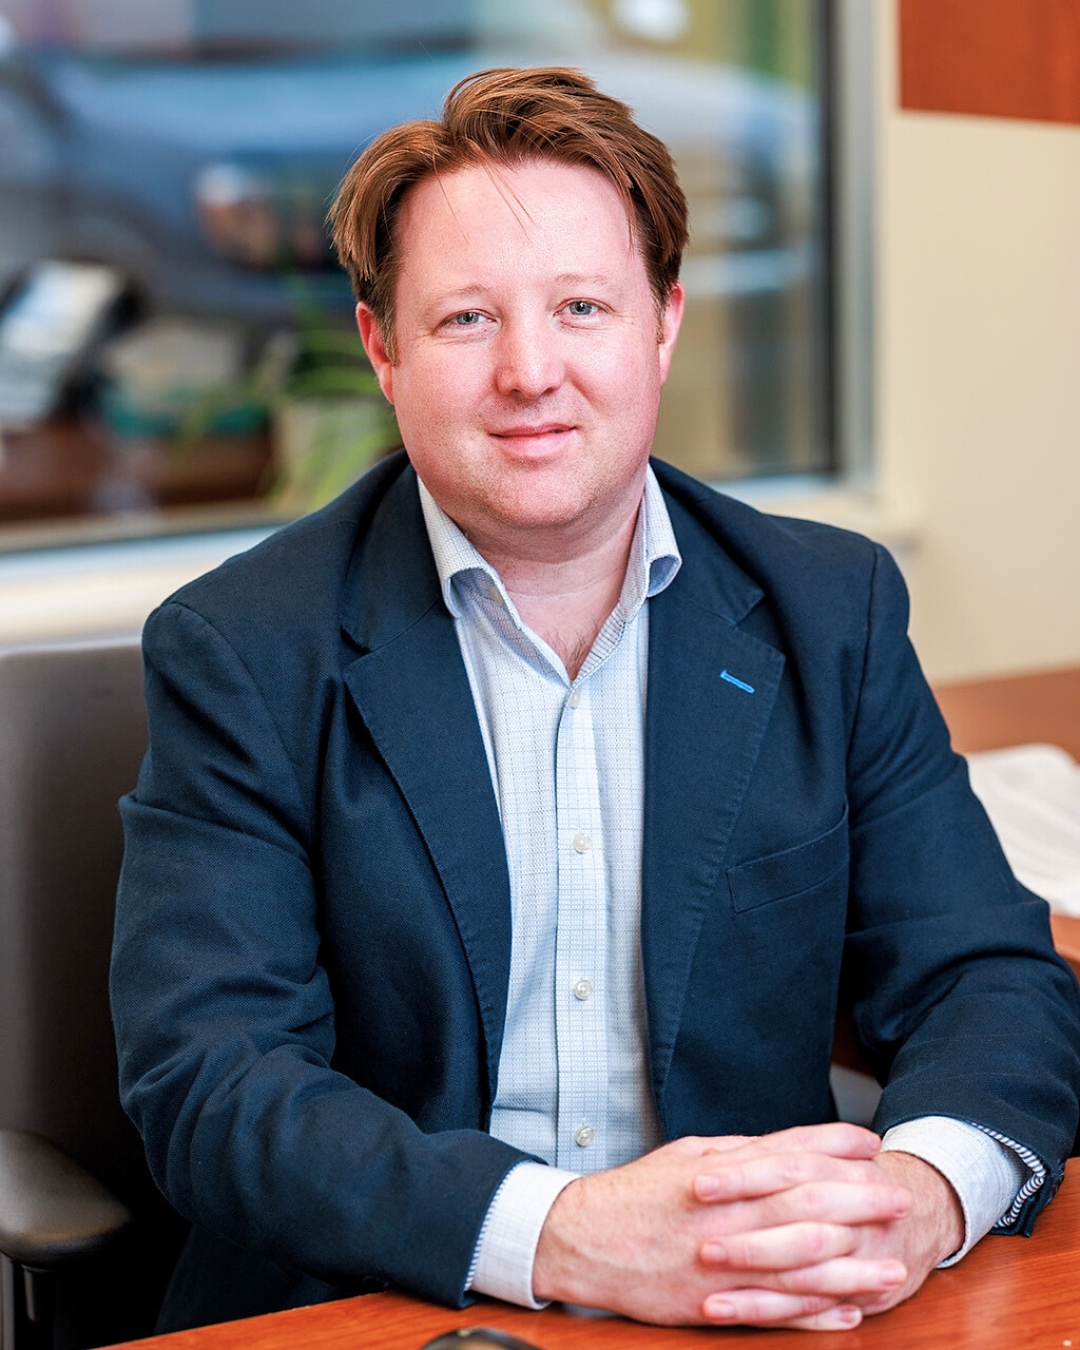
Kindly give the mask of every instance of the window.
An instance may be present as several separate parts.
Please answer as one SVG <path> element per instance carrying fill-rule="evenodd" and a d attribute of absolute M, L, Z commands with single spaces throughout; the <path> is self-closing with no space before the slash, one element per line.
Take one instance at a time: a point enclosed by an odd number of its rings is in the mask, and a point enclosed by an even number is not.
<path fill-rule="evenodd" d="M 827 97 L 828 8 L 824 0 L 492 0 L 422 0 L 395 6 L 343 0 L 157 0 L 0 0 L 0 280 L 9 292 L 0 320 L 0 548 L 52 536 L 58 522 L 84 536 L 205 527 L 304 509 L 345 482 L 351 469 L 393 437 L 393 427 L 361 381 L 342 372 L 353 361 L 348 286 L 328 255 L 322 221 L 332 188 L 364 142 L 394 121 L 435 114 L 448 87 L 469 71 L 492 64 L 574 64 L 587 70 L 672 146 L 690 199 L 693 235 L 684 271 L 689 300 L 683 335 L 662 410 L 656 452 L 706 480 L 827 471 L 834 467 Z"/>

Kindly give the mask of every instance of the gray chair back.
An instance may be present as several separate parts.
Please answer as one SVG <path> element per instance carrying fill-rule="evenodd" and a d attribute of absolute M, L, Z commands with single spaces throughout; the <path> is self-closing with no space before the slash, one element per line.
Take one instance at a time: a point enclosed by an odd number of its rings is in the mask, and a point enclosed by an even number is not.
<path fill-rule="evenodd" d="M 108 973 L 116 886 L 123 851 L 117 798 L 133 786 L 147 742 L 139 643 L 133 638 L 0 649 L 0 1127 L 37 1131 L 61 1147 L 135 1209 L 151 1187 L 141 1143 L 119 1105 L 115 1050 L 108 1004 Z"/>

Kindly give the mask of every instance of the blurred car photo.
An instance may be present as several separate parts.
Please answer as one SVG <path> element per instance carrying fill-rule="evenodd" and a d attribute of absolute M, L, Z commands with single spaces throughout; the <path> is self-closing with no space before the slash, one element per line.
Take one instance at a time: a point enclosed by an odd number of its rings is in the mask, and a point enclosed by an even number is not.
<path fill-rule="evenodd" d="M 348 313 L 351 296 L 329 248 L 324 218 L 341 177 L 364 146 L 385 128 L 408 118 L 437 116 L 445 93 L 462 77 L 482 66 L 568 62 L 567 45 L 517 47 L 490 37 L 469 0 L 432 0 L 399 8 L 328 0 L 297 16 L 283 0 L 201 0 L 202 31 L 182 41 L 113 46 L 62 33 L 26 41 L 10 21 L 0 36 L 0 286 L 42 258 L 109 264 L 124 275 L 148 312 L 227 316 L 264 332 L 294 316 L 298 297 L 325 312 Z M 682 384 L 661 433 L 680 444 L 686 467 L 708 475 L 712 462 L 771 464 L 788 457 L 793 434 L 802 446 L 795 458 L 805 468 L 823 439 L 812 396 L 798 396 L 800 426 L 792 431 L 790 384 L 819 385 L 825 258 L 821 181 L 821 100 L 813 88 L 686 51 L 603 39 L 582 44 L 580 64 L 673 148 L 691 204 L 693 235 L 683 274 L 690 300 Z M 689 11 L 683 1 L 615 6 L 609 12 L 653 29 Z M 588 17 L 581 0 L 560 0 L 552 5 L 551 32 L 570 13 Z M 36 0 L 19 0 L 24 9 L 50 9 Z"/>
<path fill-rule="evenodd" d="M 272 315 L 282 303 L 277 273 L 294 270 L 313 275 L 332 269 L 323 220 L 343 172 L 369 140 L 405 118 L 435 116 L 449 87 L 480 64 L 512 64 L 515 53 L 480 52 L 473 46 L 419 54 L 359 55 L 351 50 L 296 54 L 176 58 L 27 47 L 12 41 L 0 56 L 0 267 L 9 272 L 34 258 L 51 256 L 110 263 L 128 270 L 158 305 Z M 790 203 L 800 197 L 812 166 L 804 161 L 813 102 L 796 91 L 751 74 L 691 62 L 604 54 L 586 63 L 605 89 L 629 100 L 643 121 L 671 144 L 681 159 L 714 164 L 704 197 L 695 203 L 696 256 L 765 252 L 750 268 L 697 266 L 701 284 L 738 289 L 779 283 L 777 250 L 791 239 Z M 779 269 L 789 273 L 799 264 L 790 257 Z"/>

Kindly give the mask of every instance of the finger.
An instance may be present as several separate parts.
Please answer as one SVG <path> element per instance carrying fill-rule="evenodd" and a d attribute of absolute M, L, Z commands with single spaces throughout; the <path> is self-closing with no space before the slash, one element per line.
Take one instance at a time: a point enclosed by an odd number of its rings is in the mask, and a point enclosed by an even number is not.
<path fill-rule="evenodd" d="M 706 1139 L 700 1141 L 708 1146 L 702 1149 L 702 1156 L 716 1154 L 731 1153 L 752 1142 L 752 1136 L 726 1136 Z"/>
<path fill-rule="evenodd" d="M 753 1143 L 755 1136 L 732 1135 L 728 1136 L 683 1136 L 662 1147 L 689 1157 L 694 1157 L 730 1153 Z"/>
<path fill-rule="evenodd" d="M 751 1226 L 745 1221 L 753 1214 L 753 1228 L 767 1228 L 805 1222 L 856 1225 L 887 1224 L 903 1218 L 910 1212 L 912 1197 L 906 1189 L 889 1184 L 832 1182 L 833 1181 L 807 1183 L 744 1205 L 723 1207 L 710 1211 L 711 1220 L 719 1222 L 726 1232 L 745 1231 Z"/>
<path fill-rule="evenodd" d="M 891 1225 L 910 1211 L 910 1195 L 899 1188 L 878 1185 L 830 1183 L 813 1183 L 754 1200 L 703 1207 L 699 1210 L 698 1244 L 715 1241 L 725 1245 L 735 1236 L 805 1224 L 845 1226 L 852 1231 L 856 1244 L 866 1250 L 867 1235 L 887 1233 Z"/>
<path fill-rule="evenodd" d="M 816 1331 L 840 1331 L 852 1329 L 860 1324 L 863 1319 L 862 1310 L 857 1306 L 845 1304 L 837 1304 L 831 1308 L 808 1317 L 793 1319 L 784 1325 L 796 1329 Z"/>
<path fill-rule="evenodd" d="M 792 1223 L 780 1227 L 735 1233 L 722 1239 L 711 1239 L 702 1244 L 700 1256 L 704 1264 L 735 1270 L 756 1270 L 779 1271 L 817 1265 L 823 1262 L 850 1255 L 855 1249 L 859 1240 L 858 1230 L 847 1224 Z"/>
<path fill-rule="evenodd" d="M 709 1207 L 698 1212 L 706 1217 L 700 1241 L 716 1240 L 724 1241 L 732 1235 L 805 1223 L 847 1225 L 864 1235 L 869 1227 L 890 1224 L 906 1216 L 910 1209 L 911 1198 L 907 1191 L 890 1185 L 860 1183 L 814 1182 L 755 1200 Z"/>
<path fill-rule="evenodd" d="M 905 1284 L 908 1272 L 904 1264 L 895 1259 L 872 1260 L 843 1257 L 795 1270 L 782 1271 L 762 1283 L 793 1294 L 832 1296 L 846 1300 L 891 1294 Z"/>
<path fill-rule="evenodd" d="M 857 1304 L 862 1310 L 864 1315 L 872 1315 L 889 1310 L 910 1296 L 915 1291 L 910 1281 L 902 1286 L 875 1294 L 867 1294 L 854 1297 L 849 1301 Z"/>
<path fill-rule="evenodd" d="M 737 1159 L 730 1157 L 708 1161 L 693 1182 L 693 1197 L 703 1203 L 730 1203 L 737 1200 L 757 1198 L 810 1182 L 831 1180 L 880 1185 L 886 1180 L 871 1161 L 839 1159 L 831 1155 L 805 1152 L 793 1152 Z"/>
<path fill-rule="evenodd" d="M 706 1321 L 718 1325 L 757 1325 L 796 1324 L 804 1319 L 819 1316 L 835 1308 L 839 1300 L 809 1296 L 798 1296 L 762 1288 L 732 1290 L 707 1296 L 702 1305 L 702 1314 Z"/>
<path fill-rule="evenodd" d="M 807 1224 L 737 1235 L 720 1242 L 708 1241 L 701 1248 L 702 1263 L 735 1271 L 754 1272 L 753 1279 L 764 1287 L 791 1293 L 833 1295 L 848 1298 L 864 1295 L 890 1294 L 906 1283 L 908 1271 L 901 1261 L 891 1258 L 876 1259 L 851 1257 L 857 1243 L 857 1229 L 833 1225 Z"/>
<path fill-rule="evenodd" d="M 801 1151 L 827 1154 L 838 1157 L 871 1159 L 880 1151 L 881 1138 L 872 1131 L 846 1122 L 832 1122 L 824 1124 L 792 1127 L 788 1129 L 753 1137 L 746 1146 L 748 1151 L 754 1154 Z"/>

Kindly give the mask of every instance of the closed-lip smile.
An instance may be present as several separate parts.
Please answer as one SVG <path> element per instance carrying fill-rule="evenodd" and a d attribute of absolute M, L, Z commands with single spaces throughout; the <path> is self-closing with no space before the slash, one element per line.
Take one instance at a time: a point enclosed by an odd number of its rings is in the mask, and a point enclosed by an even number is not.
<path fill-rule="evenodd" d="M 501 439 L 516 439 L 535 438 L 553 434 L 564 433 L 574 430 L 572 424 L 552 422 L 537 424 L 524 424 L 520 426 L 513 426 L 491 431 L 490 434 Z"/>

